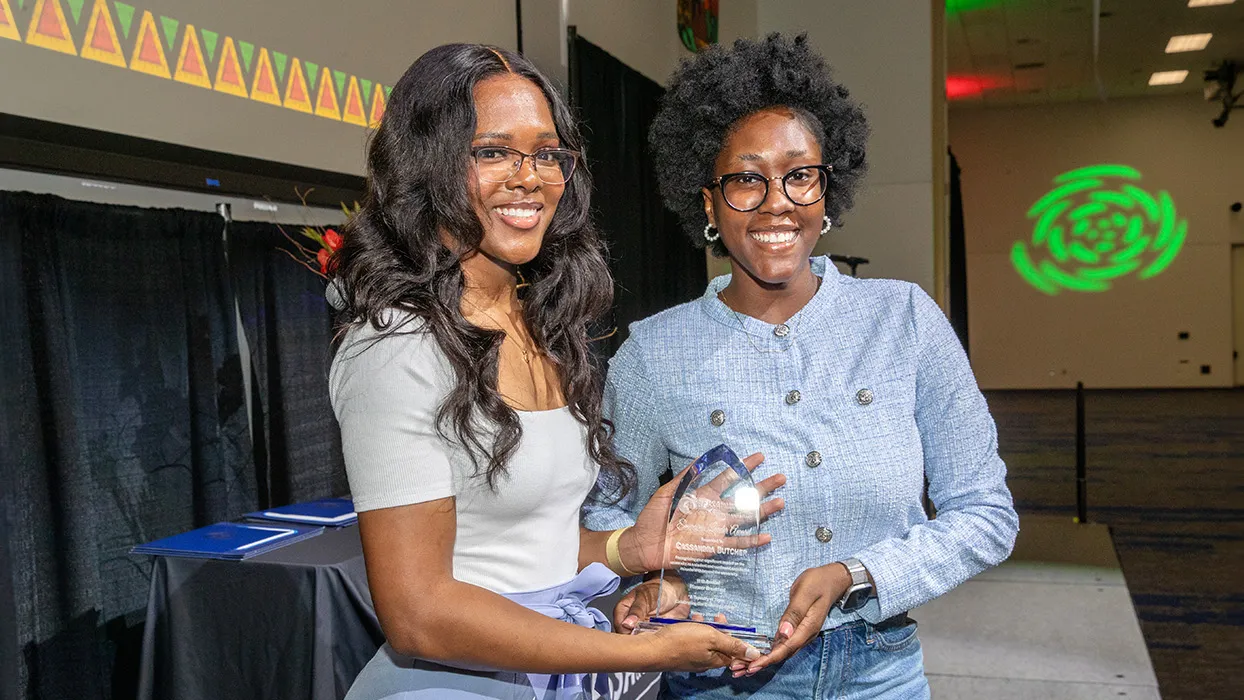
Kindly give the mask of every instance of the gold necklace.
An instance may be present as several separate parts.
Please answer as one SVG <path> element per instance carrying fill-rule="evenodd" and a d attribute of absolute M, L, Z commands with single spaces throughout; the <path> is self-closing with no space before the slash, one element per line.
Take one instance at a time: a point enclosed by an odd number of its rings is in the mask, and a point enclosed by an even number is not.
<path fill-rule="evenodd" d="M 498 319 L 484 309 L 475 304 L 465 297 L 462 299 L 482 313 L 496 324 L 501 332 L 503 332 L 503 341 L 510 340 L 511 344 L 517 347 L 521 354 L 525 363 L 529 365 L 531 364 L 530 354 L 527 348 L 516 339 L 517 335 L 517 325 L 513 323 L 514 331 L 513 336 L 505 327 Z"/>

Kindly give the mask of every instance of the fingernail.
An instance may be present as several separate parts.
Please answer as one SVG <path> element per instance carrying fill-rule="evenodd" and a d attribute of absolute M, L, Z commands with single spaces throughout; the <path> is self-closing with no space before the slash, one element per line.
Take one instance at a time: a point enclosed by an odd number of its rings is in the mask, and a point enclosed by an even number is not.
<path fill-rule="evenodd" d="M 755 674 L 760 669 L 749 669 L 746 673 L 745 675 L 749 677 Z"/>
<path fill-rule="evenodd" d="M 779 627 L 779 635 L 788 638 L 793 635 L 794 629 L 793 625 L 788 622 L 782 622 Z"/>
<path fill-rule="evenodd" d="M 734 679 L 735 678 L 739 678 L 743 676 L 744 675 L 744 671 L 740 670 L 741 671 L 736 671 L 732 674 Z"/>
<path fill-rule="evenodd" d="M 757 648 L 748 645 L 745 654 L 745 660 L 751 661 L 759 658 L 761 654 Z"/>
<path fill-rule="evenodd" d="M 623 624 L 625 626 L 632 627 L 638 622 L 639 618 L 635 615 L 631 615 L 624 619 Z"/>

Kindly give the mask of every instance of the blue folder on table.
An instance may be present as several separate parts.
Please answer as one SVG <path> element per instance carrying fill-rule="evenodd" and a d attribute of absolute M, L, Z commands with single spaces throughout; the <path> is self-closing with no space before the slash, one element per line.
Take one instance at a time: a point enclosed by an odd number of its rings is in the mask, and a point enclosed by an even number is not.
<path fill-rule="evenodd" d="M 243 560 L 318 535 L 323 531 L 323 527 L 249 523 L 223 522 L 133 547 L 130 554 L 137 554 L 233 560 Z"/>
<path fill-rule="evenodd" d="M 249 513 L 245 517 L 251 520 L 269 521 L 318 525 L 332 527 L 341 527 L 356 524 L 358 515 L 354 512 L 352 500 L 348 498 L 326 498 L 313 501 L 290 505 Z"/>

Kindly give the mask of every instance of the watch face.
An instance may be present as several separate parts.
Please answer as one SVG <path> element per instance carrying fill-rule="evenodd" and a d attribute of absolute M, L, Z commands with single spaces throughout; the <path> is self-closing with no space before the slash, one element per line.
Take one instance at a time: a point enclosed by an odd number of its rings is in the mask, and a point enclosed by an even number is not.
<path fill-rule="evenodd" d="M 854 587 L 849 591 L 842 603 L 841 608 L 844 612 L 853 612 L 859 610 L 866 604 L 871 592 L 871 586 L 863 585 L 865 586 Z"/>

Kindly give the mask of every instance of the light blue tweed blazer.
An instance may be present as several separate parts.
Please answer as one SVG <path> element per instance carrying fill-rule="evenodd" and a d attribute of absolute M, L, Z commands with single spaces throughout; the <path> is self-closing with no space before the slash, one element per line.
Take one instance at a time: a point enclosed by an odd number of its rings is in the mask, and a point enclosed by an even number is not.
<path fill-rule="evenodd" d="M 917 286 L 908 282 L 845 277 L 823 256 L 810 263 L 823 282 L 813 299 L 786 324 L 777 327 L 732 311 L 715 296 L 729 283 L 729 275 L 712 279 L 704 296 L 633 324 L 630 336 L 610 362 L 605 394 L 606 412 L 615 423 L 617 451 L 638 468 L 639 487 L 616 506 L 586 505 L 583 520 L 587 529 L 606 530 L 629 525 L 658 486 L 658 477 L 671 466 L 676 473 L 712 446 L 726 442 L 741 456 L 759 451 L 767 455 L 755 478 L 784 472 L 786 508 L 765 524 L 774 541 L 760 551 L 757 592 L 739 585 L 737 596 L 758 596 L 772 625 L 786 606 L 790 585 L 803 570 L 856 556 L 876 581 L 878 597 L 857 614 L 845 615 L 835 607 L 824 625 L 830 629 L 860 616 L 874 623 L 927 602 L 1009 556 L 1019 526 L 997 447 L 996 428 L 959 341 L 939 307 Z M 921 501 L 926 476 L 937 516 L 927 520 Z M 614 485 L 601 482 L 596 491 L 608 492 Z"/>

